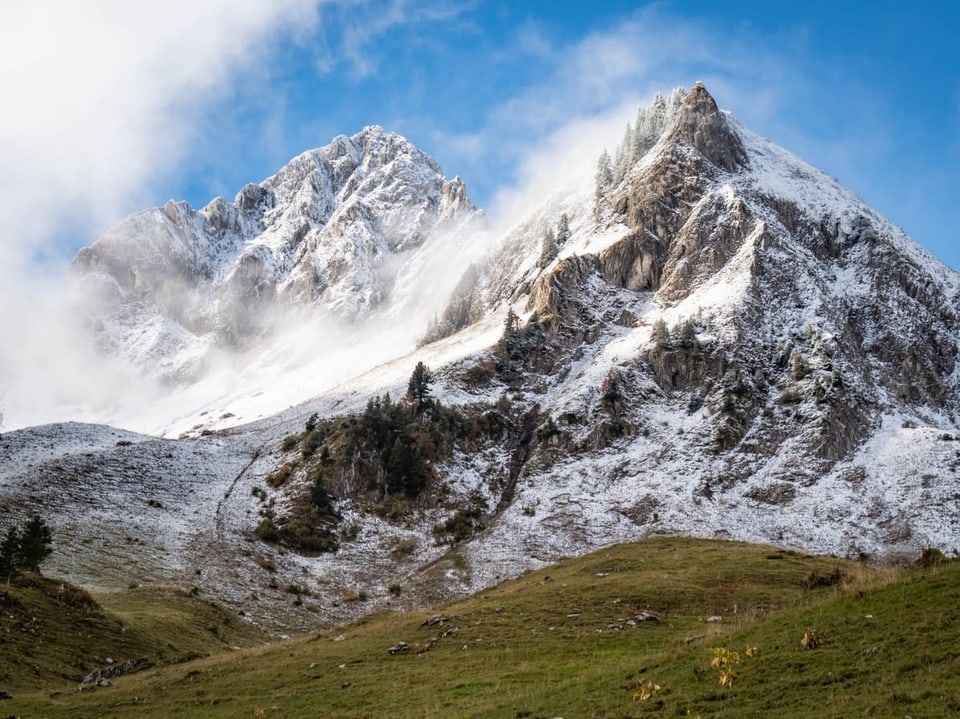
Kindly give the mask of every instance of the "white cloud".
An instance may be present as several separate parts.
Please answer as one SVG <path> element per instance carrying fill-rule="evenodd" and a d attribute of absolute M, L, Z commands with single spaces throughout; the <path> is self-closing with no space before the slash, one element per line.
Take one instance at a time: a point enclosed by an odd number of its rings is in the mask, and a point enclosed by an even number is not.
<path fill-rule="evenodd" d="M 199 114 L 215 100 L 227 76 L 255 65 L 272 34 L 292 24 L 312 22 L 316 0 L 283 0 L 267 3 L 251 0 L 173 0 L 159 5 L 100 0 L 71 3 L 39 0 L 7 6 L 0 41 L 0 71 L 4 78 L 4 111 L 0 115 L 0 153 L 5 167 L 0 182 L 0 218 L 6 230 L 2 238 L 5 253 L 19 249 L 28 252 L 66 220 L 89 219 L 113 215 L 158 175 L 170 171 L 189 149 L 192 128 Z"/>
<path fill-rule="evenodd" d="M 0 220 L 5 225 L 4 251 L 30 252 L 65 220 L 92 220 L 114 215 L 157 176 L 170 171 L 189 149 L 191 130 L 200 112 L 218 97 L 218 88 L 231 73 L 254 65 L 272 34 L 290 23 L 311 23 L 315 0 L 284 0 L 267 4 L 254 0 L 197 2 L 177 0 L 157 6 L 105 0 L 67 3 L 39 0 L 6 8 L 0 49 L 0 72 L 4 77 L 4 111 L 0 116 L 0 152 L 5 170 L 0 181 Z"/>
<path fill-rule="evenodd" d="M 614 106 L 601 113 L 576 118 L 554 130 L 522 156 L 515 171 L 515 182 L 499 188 L 493 198 L 490 214 L 496 227 L 501 231 L 506 231 L 554 193 L 581 191 L 592 181 L 598 157 L 613 137 L 618 141 L 626 120 L 635 114 L 637 105 L 631 100 Z"/>
<path fill-rule="evenodd" d="M 554 57 L 555 47 L 548 37 L 542 23 L 532 20 L 528 20 L 521 25 L 517 31 L 514 44 L 516 49 L 525 54 L 536 58 L 549 60 Z"/>
<path fill-rule="evenodd" d="M 67 319 L 62 299 L 51 298 L 51 286 L 35 259 L 57 254 L 55 235 L 68 221 L 73 229 L 98 226 L 137 200 L 149 185 L 175 168 L 189 152 L 195 126 L 239 72 L 255 72 L 278 33 L 315 24 L 318 0 L 173 0 L 160 4 L 127 3 L 120 0 L 89 0 L 67 3 L 50 0 L 34 0 L 28 3 L 7 3 L 0 26 L 0 74 L 4 79 L 3 110 L 0 114 L 0 227 L 0 338 L 0 406 L 5 394 L 70 403 L 99 377 L 108 383 L 111 370 L 99 366 Z"/>
<path fill-rule="evenodd" d="M 377 44 L 383 37 L 402 26 L 412 42 L 414 38 L 413 30 L 425 23 L 440 23 L 454 19 L 473 8 L 474 2 L 451 2 L 412 0 L 345 0 L 331 9 L 337 17 L 332 24 L 338 29 L 324 38 L 318 38 L 314 53 L 314 69 L 321 75 L 333 72 L 341 65 L 347 66 L 353 74 L 361 78 L 376 74 L 383 57 L 377 50 Z"/>
<path fill-rule="evenodd" d="M 512 192 L 528 196 L 523 185 L 542 191 L 545 184 L 562 182 L 576 157 L 588 173 L 603 147 L 613 150 L 640 103 L 649 101 L 655 93 L 702 80 L 723 108 L 731 109 L 745 125 L 779 143 L 856 188 L 870 179 L 860 167 L 871 154 L 883 149 L 888 140 L 876 98 L 841 68 L 828 67 L 809 47 L 809 36 L 801 26 L 774 36 L 757 34 L 746 27 L 734 33 L 721 33 L 701 23 L 683 19 L 654 6 L 635 13 L 610 26 L 540 54 L 553 60 L 548 70 L 488 110 L 479 125 L 465 130 L 460 142 L 449 130 L 435 131 L 432 136 L 448 155 L 443 164 L 459 166 L 470 188 L 472 171 L 493 165 L 513 171 L 514 176 L 498 194 L 501 201 Z M 522 30 L 511 39 L 513 56 L 522 56 L 531 42 Z M 857 116 L 857 123 L 838 123 L 837 118 Z"/>

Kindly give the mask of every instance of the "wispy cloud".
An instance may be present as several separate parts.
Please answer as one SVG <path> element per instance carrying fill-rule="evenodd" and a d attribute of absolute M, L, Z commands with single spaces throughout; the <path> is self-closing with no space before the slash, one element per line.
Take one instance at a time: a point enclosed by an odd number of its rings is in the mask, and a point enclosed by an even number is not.
<path fill-rule="evenodd" d="M 318 0 L 202 0 L 172 0 L 159 6 L 101 0 L 74 3 L 39 0 L 6 6 L 0 33 L 0 74 L 4 79 L 4 108 L 0 115 L 0 227 L 0 254 L 0 405 L 13 394 L 26 406 L 74 402 L 97 386 L 108 386 L 120 371 L 99 361 L 74 323 L 68 299 L 52 292 L 53 285 L 34 260 L 67 251 L 56 247 L 56 234 L 68 221 L 75 230 L 95 227 L 127 208 L 153 183 L 170 172 L 187 156 L 204 113 L 225 96 L 236 73 L 254 70 L 280 32 L 315 24 Z"/>
<path fill-rule="evenodd" d="M 377 73 L 384 58 L 378 44 L 381 39 L 403 27 L 411 42 L 416 41 L 416 32 L 421 32 L 425 25 L 450 21 L 468 12 L 477 3 L 444 1 L 426 2 L 419 0 L 351 0 L 329 6 L 326 16 L 329 20 L 330 31 L 318 38 L 314 53 L 314 67 L 319 74 L 328 74 L 345 67 L 359 79 Z"/>
<path fill-rule="evenodd" d="M 523 55 L 531 56 L 546 60 L 555 59 L 556 47 L 549 37 L 542 22 L 529 19 L 517 29 L 512 49 Z"/>
<path fill-rule="evenodd" d="M 0 153 L 5 167 L 0 180 L 0 220 L 5 228 L 1 241 L 7 254 L 14 250 L 28 250 L 51 234 L 62 220 L 89 219 L 115 214 L 157 177 L 171 171 L 189 150 L 194 128 L 204 109 L 221 96 L 226 78 L 244 68 L 254 67 L 273 36 L 284 26 L 313 23 L 316 0 L 282 0 L 265 4 L 256 0 L 179 0 L 148 6 L 104 0 L 67 4 L 45 0 L 6 7 L 0 44 L 0 71 L 4 78 L 4 110 L 0 115 Z"/>
<path fill-rule="evenodd" d="M 591 163 L 605 146 L 612 149 L 640 102 L 649 101 L 654 93 L 703 80 L 722 106 L 731 109 L 747 125 L 855 185 L 864 178 L 863 161 L 890 141 L 877 99 L 851 76 L 821 60 L 810 48 L 808 33 L 801 25 L 776 36 L 759 35 L 746 26 L 733 33 L 719 33 L 701 23 L 678 17 L 654 5 L 569 43 L 550 45 L 540 28 L 515 33 L 503 54 L 519 56 L 533 46 L 540 47 L 540 56 L 549 60 L 547 69 L 511 95 L 492 105 L 477 125 L 464 131 L 460 140 L 447 128 L 436 128 L 432 138 L 451 155 L 470 185 L 470 176 L 492 166 L 513 175 L 512 187 L 535 175 L 538 184 L 551 174 L 560 183 L 565 172 L 529 171 L 542 166 L 541 158 L 554 154 L 567 171 L 574 154 Z M 592 154 L 584 148 L 578 153 L 562 154 L 557 137 L 573 142 L 579 126 L 597 142 Z M 847 117 L 857 112 L 857 123 L 837 122 L 837 117 Z M 476 147 L 487 147 L 487 155 L 479 157 Z M 604 141 L 601 127 L 612 128 Z"/>

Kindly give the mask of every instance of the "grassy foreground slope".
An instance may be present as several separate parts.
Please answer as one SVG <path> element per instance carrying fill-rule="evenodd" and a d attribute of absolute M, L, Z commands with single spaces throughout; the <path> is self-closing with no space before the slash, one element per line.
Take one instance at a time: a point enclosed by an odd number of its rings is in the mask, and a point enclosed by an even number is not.
<path fill-rule="evenodd" d="M 153 586 L 100 595 L 95 598 L 82 589 L 46 577 L 22 576 L 7 593 L 0 584 L 0 689 L 16 696 L 25 692 L 74 690 L 92 670 L 101 669 L 109 673 L 120 671 L 121 664 L 132 668 L 181 662 L 223 651 L 238 644 L 249 646 L 262 641 L 263 637 L 240 619 L 185 589 Z M 6 707 L 0 703 L 0 717 Z"/>
<path fill-rule="evenodd" d="M 753 717 L 948 716 L 960 714 L 960 562 L 924 569 L 891 571 L 748 544 L 674 538 L 617 546 L 537 572 L 433 611 L 376 615 L 350 626 L 266 647 L 232 652 L 118 678 L 112 686 L 91 691 L 25 693 L 3 703 L 0 712 L 29 717 L 561 717 Z M 387 653 L 404 641 L 408 650 Z"/>

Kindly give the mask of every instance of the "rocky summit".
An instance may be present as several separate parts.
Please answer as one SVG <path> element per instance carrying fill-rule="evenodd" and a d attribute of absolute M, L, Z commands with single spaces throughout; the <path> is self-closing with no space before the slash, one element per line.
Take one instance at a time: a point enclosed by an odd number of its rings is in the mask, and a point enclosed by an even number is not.
<path fill-rule="evenodd" d="M 76 581 L 99 586 L 139 580 L 189 584 L 276 630 L 342 620 L 384 605 L 406 606 L 475 590 L 564 556 L 650 535 L 675 534 L 744 539 L 845 557 L 915 556 L 928 547 L 960 552 L 960 369 L 960 277 L 831 178 L 742 126 L 699 85 L 656 97 L 583 175 L 541 202 L 449 282 L 449 297 L 436 316 L 423 318 L 421 346 L 298 406 L 245 425 L 213 412 L 181 439 L 165 440 L 88 425 L 59 425 L 11 432 L 0 439 L 0 521 L 38 510 L 50 517 L 61 543 L 50 564 Z M 267 306 L 282 303 L 349 322 L 414 306 L 418 254 L 442 236 L 464 239 L 477 215 L 459 180 L 445 180 L 434 162 L 397 136 L 371 129 L 301 156 L 272 178 L 197 212 L 179 202 L 132 217 L 78 256 L 75 271 L 99 299 L 97 324 L 107 352 L 135 353 L 143 367 L 166 365 L 177 381 L 189 381 L 186 345 L 255 342 L 269 329 Z M 146 350 L 136 338 L 146 324 L 158 329 Z M 291 610 L 287 586 L 304 599 Z"/>
<path fill-rule="evenodd" d="M 459 178 L 445 179 L 438 164 L 400 136 L 373 125 L 351 137 L 341 136 L 325 147 L 303 153 L 265 181 L 243 187 L 231 203 L 219 196 L 199 211 L 180 201 L 132 215 L 75 257 L 72 270 L 83 294 L 98 301 L 91 310 L 100 343 L 106 352 L 126 356 L 145 371 L 179 383 L 189 382 L 203 372 L 209 353 L 225 347 L 249 347 L 296 309 L 334 321 L 350 323 L 382 313 L 388 305 L 395 313 L 418 299 L 411 274 L 422 268 L 427 243 L 458 232 L 477 214 Z"/>

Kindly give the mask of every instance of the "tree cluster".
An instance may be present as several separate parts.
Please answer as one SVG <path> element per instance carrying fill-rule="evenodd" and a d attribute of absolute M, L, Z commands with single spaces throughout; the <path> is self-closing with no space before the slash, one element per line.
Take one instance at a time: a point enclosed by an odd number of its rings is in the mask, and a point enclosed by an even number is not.
<path fill-rule="evenodd" d="M 342 448 L 334 454 L 328 452 L 317 476 L 334 475 L 339 467 L 349 464 L 351 474 L 361 479 L 362 486 L 383 496 L 404 496 L 415 499 L 425 489 L 432 474 L 430 463 L 441 452 L 437 444 L 445 444 L 443 428 L 451 417 L 432 396 L 433 374 L 423 362 L 418 362 L 409 379 L 406 393 L 400 401 L 394 401 L 389 394 L 370 398 L 363 413 L 340 421 L 339 425 L 331 428 L 332 442 Z"/>
<path fill-rule="evenodd" d="M 434 374 L 421 361 L 410 375 L 405 395 L 397 401 L 388 394 L 369 398 L 364 412 L 332 418 L 310 417 L 301 435 L 283 440 L 283 451 L 292 452 L 300 445 L 299 456 L 291 457 L 265 480 L 270 489 L 285 487 L 294 472 L 310 481 L 296 484 L 296 490 L 288 495 L 287 510 L 280 516 L 263 491 L 253 493 L 264 503 L 255 533 L 259 539 L 306 552 L 336 552 L 341 541 L 350 540 L 349 534 L 335 532 L 342 519 L 337 509 L 338 499 L 360 495 L 377 503 L 376 508 L 390 518 L 412 506 L 408 500 L 419 500 L 428 492 L 435 477 L 434 463 L 450 457 L 457 447 L 466 452 L 475 451 L 487 441 L 504 441 L 513 422 L 509 406 L 495 408 L 484 404 L 446 408 L 433 394 Z M 512 312 L 505 325 L 505 343 L 522 342 L 526 328 L 521 328 L 519 318 Z M 461 517 L 440 534 L 458 535 L 476 516 Z"/>
<path fill-rule="evenodd" d="M 296 550 L 306 552 L 336 552 L 339 548 L 339 543 L 334 530 L 341 520 L 341 516 L 336 508 L 333 497 L 327 490 L 321 467 L 313 476 L 306 494 L 294 501 L 294 510 L 285 518 L 278 520 L 272 501 L 261 511 L 261 519 L 255 530 L 256 536 L 265 542 L 282 544 Z M 285 466 L 280 473 L 288 476 L 290 464 Z M 314 429 L 311 434 L 317 434 L 319 430 Z"/>
<path fill-rule="evenodd" d="M 608 190 L 621 181 L 630 169 L 655 145 L 666 127 L 668 119 L 678 110 L 684 99 L 683 90 L 675 90 L 666 98 L 658 92 L 650 106 L 641 106 L 633 123 L 628 123 L 623 137 L 616 149 L 612 159 L 606 150 L 599 159 L 595 180 L 595 190 L 596 210 Z"/>
<path fill-rule="evenodd" d="M 699 349 L 700 345 L 697 335 L 698 326 L 694 318 L 688 318 L 677 324 L 669 331 L 664 320 L 660 318 L 654 322 L 651 332 L 651 341 L 658 350 L 672 350 L 676 349 L 691 350 Z"/>
<path fill-rule="evenodd" d="M 8 590 L 11 581 L 19 570 L 27 570 L 39 574 L 39 565 L 52 553 L 52 534 L 50 528 L 38 515 L 33 515 L 23 527 L 11 526 L 7 529 L 0 544 L 0 576 L 5 576 Z"/>
<path fill-rule="evenodd" d="M 563 212 L 560 217 L 555 232 L 552 227 L 548 227 L 544 234 L 539 262 L 539 266 L 542 268 L 550 264 L 557 255 L 561 247 L 563 247 L 570 238 L 571 234 L 568 215 Z"/>
<path fill-rule="evenodd" d="M 500 380 L 509 387 L 521 386 L 526 371 L 544 371 L 544 362 L 548 366 L 552 366 L 552 360 L 544 350 L 546 339 L 546 330 L 537 312 L 532 313 L 524 324 L 514 311 L 510 308 L 505 319 L 502 334 L 494 348 L 495 369 Z"/>
<path fill-rule="evenodd" d="M 368 487 L 379 491 L 385 495 L 404 495 L 411 498 L 417 497 L 425 487 L 429 478 L 429 469 L 425 455 L 425 435 L 421 431 L 417 416 L 425 411 L 424 406 L 433 404 L 432 399 L 421 384 L 415 387 L 420 396 L 410 395 L 409 401 L 393 402 L 389 395 L 373 397 L 348 437 L 348 453 L 364 456 L 371 470 L 368 479 Z"/>

